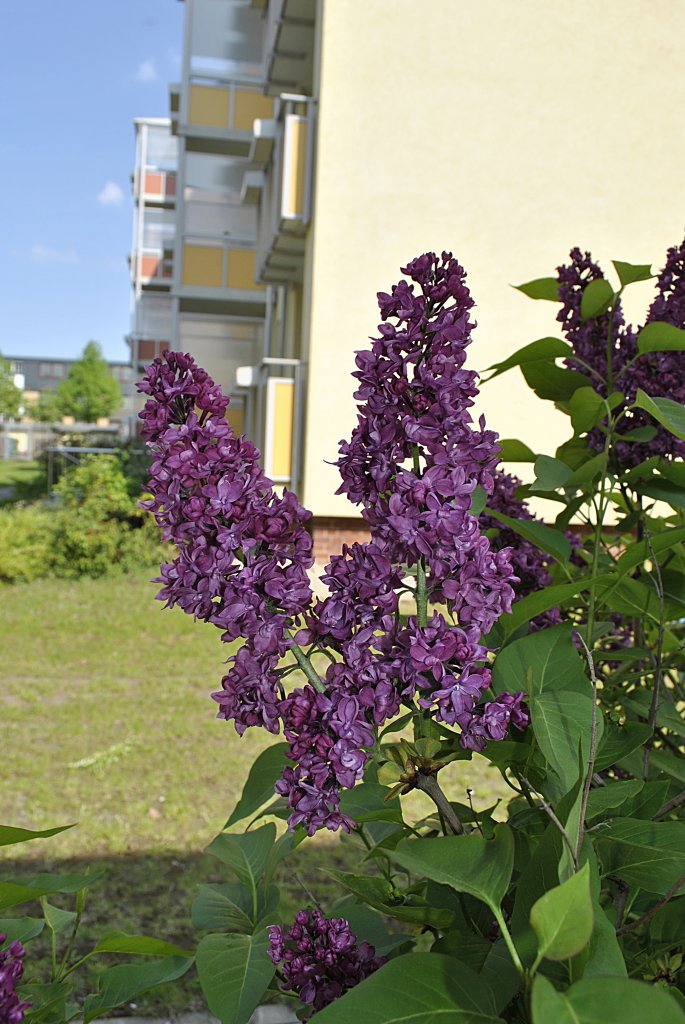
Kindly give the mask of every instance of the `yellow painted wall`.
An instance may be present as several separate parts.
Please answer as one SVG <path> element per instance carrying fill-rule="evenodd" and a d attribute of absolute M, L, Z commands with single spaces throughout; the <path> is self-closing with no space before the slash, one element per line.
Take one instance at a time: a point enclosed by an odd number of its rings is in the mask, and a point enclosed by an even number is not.
<path fill-rule="evenodd" d="M 194 125 L 227 129 L 229 125 L 230 96 L 228 88 L 209 86 L 204 86 L 192 84 L 189 91 L 189 123 Z"/>
<path fill-rule="evenodd" d="M 277 381 L 272 384 L 271 400 L 274 408 L 270 411 L 272 430 L 272 436 L 267 442 L 267 446 L 270 451 L 271 457 L 266 467 L 266 473 L 276 479 L 290 479 L 292 468 L 292 449 L 294 398 L 294 384 L 290 381 Z"/>
<path fill-rule="evenodd" d="M 244 407 L 231 401 L 227 410 L 226 417 L 233 431 L 235 436 L 239 436 L 244 433 L 245 425 L 245 414 Z"/>
<path fill-rule="evenodd" d="M 528 300 L 509 286 L 554 272 L 573 245 L 589 248 L 608 270 L 612 259 L 661 264 L 667 247 L 681 240 L 685 214 L 685 136 L 680 127 L 678 100 L 685 86 L 685 4 L 648 3 L 643 0 L 577 0 L 571 5 L 541 0 L 455 0 L 433 5 L 407 0 L 338 0 L 324 3 L 315 205 L 308 258 L 312 299 L 308 327 L 310 351 L 304 502 L 318 514 L 355 514 L 344 497 L 333 498 L 340 476 L 323 461 L 337 458 L 338 439 L 349 434 L 355 422 L 351 374 L 354 350 L 365 346 L 379 321 L 375 295 L 399 279 L 399 267 L 423 250 L 452 249 L 467 269 L 478 325 L 468 364 L 480 370 L 533 339 L 557 333 L 555 305 Z M 520 436 L 537 451 L 551 452 L 566 437 L 565 419 L 529 394 L 516 370 L 485 387 L 479 409 L 503 437 Z M 649 284 L 635 286 L 626 303 L 628 319 L 638 320 L 654 292 Z"/>

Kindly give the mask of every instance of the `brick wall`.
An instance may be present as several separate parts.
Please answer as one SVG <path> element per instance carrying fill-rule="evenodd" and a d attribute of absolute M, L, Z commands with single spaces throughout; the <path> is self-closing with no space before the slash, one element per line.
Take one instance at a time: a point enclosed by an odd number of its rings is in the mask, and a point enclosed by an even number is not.
<path fill-rule="evenodd" d="M 316 560 L 325 563 L 331 555 L 340 554 L 343 544 L 351 545 L 355 542 L 362 543 L 369 540 L 370 536 L 369 529 L 361 518 L 356 519 L 337 517 L 314 517 L 310 522 L 310 530 L 313 540 L 313 553 Z"/>

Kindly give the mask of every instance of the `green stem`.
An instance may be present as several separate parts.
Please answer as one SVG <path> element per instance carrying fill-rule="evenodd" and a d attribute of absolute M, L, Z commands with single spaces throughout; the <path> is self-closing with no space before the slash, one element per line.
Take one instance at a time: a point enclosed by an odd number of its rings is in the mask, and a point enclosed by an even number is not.
<path fill-rule="evenodd" d="M 493 912 L 513 962 L 522 980 L 527 981 L 527 974 L 516 949 L 510 932 L 507 926 L 500 908 L 494 905 L 489 905 Z"/>
<path fill-rule="evenodd" d="M 293 641 L 291 648 L 292 653 L 303 672 L 316 691 L 320 693 L 325 693 L 326 689 L 324 684 L 305 652 Z M 292 636 L 288 630 L 289 635 L 292 641 Z"/>

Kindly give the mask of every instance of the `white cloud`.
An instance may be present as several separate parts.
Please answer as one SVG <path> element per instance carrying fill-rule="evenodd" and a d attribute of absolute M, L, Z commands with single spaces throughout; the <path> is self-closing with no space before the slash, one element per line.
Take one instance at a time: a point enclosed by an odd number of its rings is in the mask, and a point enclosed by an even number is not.
<path fill-rule="evenodd" d="M 118 206 L 122 204 L 124 197 L 123 191 L 119 185 L 112 181 L 107 181 L 98 194 L 97 199 L 100 204 L 106 206 Z"/>
<path fill-rule="evenodd" d="M 74 249 L 53 249 L 46 246 L 41 243 L 36 243 L 31 246 L 31 257 L 34 262 L 42 264 L 76 264 L 78 261 L 78 257 Z"/>
<path fill-rule="evenodd" d="M 135 75 L 136 80 L 140 82 L 147 83 L 157 81 L 158 77 L 155 62 L 153 58 L 147 58 L 138 65 Z"/>

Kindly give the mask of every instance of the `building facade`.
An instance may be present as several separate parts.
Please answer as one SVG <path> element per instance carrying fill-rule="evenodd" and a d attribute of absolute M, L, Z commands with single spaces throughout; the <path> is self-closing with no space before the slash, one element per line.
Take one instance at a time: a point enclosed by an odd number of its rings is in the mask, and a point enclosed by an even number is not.
<path fill-rule="evenodd" d="M 134 320 L 131 349 L 137 366 L 168 344 L 191 351 L 231 395 L 233 424 L 257 440 L 273 480 L 294 487 L 314 514 L 314 536 L 323 557 L 358 532 L 358 515 L 335 491 L 340 479 L 331 463 L 355 422 L 351 377 L 355 350 L 364 347 L 377 322 L 375 294 L 398 280 L 400 267 L 421 251 L 451 249 L 468 270 L 478 323 L 470 364 L 480 371 L 533 339 L 555 333 L 554 306 L 528 301 L 509 285 L 554 273 L 573 245 L 592 249 L 607 268 L 612 258 L 657 265 L 682 230 L 682 134 L 673 133 L 672 114 L 684 83 L 678 40 L 685 37 L 685 7 L 670 7 L 667 20 L 639 0 L 579 1 L 570 7 L 537 0 L 461 0 L 429 5 L 410 0 L 186 0 L 181 81 L 171 86 L 167 142 L 175 151 L 173 194 L 144 195 L 145 216 L 155 207 L 161 218 L 153 274 L 135 284 L 137 300 L 156 322 Z M 514 373 L 485 387 L 478 410 L 503 437 L 520 437 L 535 449 L 550 453 L 565 436 L 565 423 L 550 406 L 532 397 Z M 639 316 L 651 297 L 649 284 L 636 286 L 627 300 L 629 318 Z M 134 190 L 160 168 L 139 148 Z M 143 268 L 144 246 L 131 265 Z"/>

